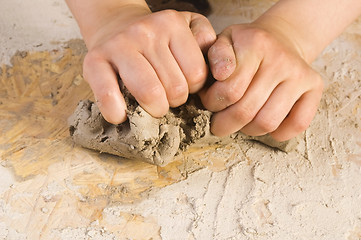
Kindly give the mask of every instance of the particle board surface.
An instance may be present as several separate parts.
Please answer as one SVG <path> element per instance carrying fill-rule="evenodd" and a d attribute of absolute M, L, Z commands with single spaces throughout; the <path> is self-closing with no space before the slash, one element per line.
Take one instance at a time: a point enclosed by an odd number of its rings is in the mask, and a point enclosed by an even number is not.
<path fill-rule="evenodd" d="M 325 80 L 325 91 L 317 114 L 309 129 L 305 133 L 305 140 L 296 151 L 289 154 L 278 152 L 254 143 L 213 146 L 202 149 L 194 148 L 172 164 L 162 168 L 137 161 L 131 161 L 84 149 L 73 144 L 70 139 L 66 121 L 80 99 L 92 98 L 92 93 L 82 77 L 81 63 L 85 53 L 84 45 L 79 39 L 66 43 L 67 47 L 55 50 L 18 52 L 12 59 L 12 65 L 0 65 L 0 163 L 1 177 L 7 176 L 9 184 L 0 188 L 0 238 L 7 239 L 248 239 L 271 240 L 287 239 L 348 240 L 361 239 L 361 207 L 360 200 L 361 170 L 361 21 L 358 20 L 324 51 L 313 65 Z M 209 17 L 218 32 L 227 24 L 250 21 L 276 1 L 213 1 L 214 13 Z M 50 26 L 57 26 L 55 21 Z"/>

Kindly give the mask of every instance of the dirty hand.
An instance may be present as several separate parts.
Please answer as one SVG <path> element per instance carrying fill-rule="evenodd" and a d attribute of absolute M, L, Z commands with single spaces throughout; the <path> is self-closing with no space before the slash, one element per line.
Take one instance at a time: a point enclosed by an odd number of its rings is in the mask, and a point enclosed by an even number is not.
<path fill-rule="evenodd" d="M 239 130 L 248 135 L 257 136 L 269 133 L 275 140 L 282 141 L 290 139 L 306 129 L 315 115 L 322 94 L 323 82 L 320 76 L 303 60 L 301 52 L 293 42 L 286 36 L 270 31 L 259 25 L 253 23 L 230 26 L 219 35 L 217 40 L 209 50 L 208 57 L 211 70 L 216 81 L 208 88 L 201 91 L 200 96 L 205 107 L 211 111 L 216 112 L 213 116 L 211 130 L 213 134 L 220 136 L 228 135 Z"/>
<path fill-rule="evenodd" d="M 202 88 L 207 76 L 207 66 L 203 56 L 202 51 L 206 52 L 217 37 L 210 23 L 204 16 L 194 13 L 169 10 L 153 13 L 143 8 L 131 6 L 123 9 L 113 17 L 108 18 L 106 24 L 102 25 L 100 29 L 90 36 L 83 36 L 89 51 L 85 58 L 83 67 L 84 77 L 92 89 L 101 112 L 106 120 L 111 123 L 118 124 L 126 120 L 126 105 L 119 89 L 117 78 L 117 73 L 126 87 L 144 109 L 155 117 L 160 117 L 167 113 L 169 107 L 176 107 L 186 102 L 189 93 L 197 92 Z"/>

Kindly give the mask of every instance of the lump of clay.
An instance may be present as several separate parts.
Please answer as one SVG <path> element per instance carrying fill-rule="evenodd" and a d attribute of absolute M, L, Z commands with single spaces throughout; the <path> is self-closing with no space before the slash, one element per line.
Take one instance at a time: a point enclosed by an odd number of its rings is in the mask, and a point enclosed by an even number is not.
<path fill-rule="evenodd" d="M 116 125 L 111 124 L 105 121 L 100 112 L 96 104 L 88 100 L 82 101 L 79 103 L 73 115 L 69 118 L 70 134 L 75 142 L 84 147 L 116 155 L 130 159 L 137 159 L 161 166 L 163 166 L 173 161 L 174 157 L 192 145 L 201 145 L 218 143 L 225 144 L 238 138 L 247 139 L 254 139 L 263 143 L 269 146 L 278 148 L 284 151 L 290 151 L 295 145 L 291 142 L 278 143 L 268 136 L 251 138 L 239 133 L 223 138 L 218 138 L 210 133 L 210 126 L 211 112 L 203 109 L 197 96 L 190 96 L 187 103 L 177 108 L 171 109 L 163 118 L 155 118 L 148 114 L 128 93 L 123 91 L 127 102 L 128 112 L 127 111 L 128 120 L 122 124 Z"/>
<path fill-rule="evenodd" d="M 210 117 L 210 112 L 198 108 L 193 103 L 174 109 L 162 118 L 155 118 L 150 115 L 134 101 L 130 104 L 128 98 L 128 120 L 122 124 L 116 125 L 110 124 L 104 120 L 96 104 L 88 100 L 80 102 L 72 116 L 69 118 L 70 130 L 70 134 L 75 142 L 84 147 L 124 157 L 130 159 L 139 159 L 154 164 L 162 166 L 168 164 L 179 151 L 184 151 L 188 146 L 209 135 Z"/>

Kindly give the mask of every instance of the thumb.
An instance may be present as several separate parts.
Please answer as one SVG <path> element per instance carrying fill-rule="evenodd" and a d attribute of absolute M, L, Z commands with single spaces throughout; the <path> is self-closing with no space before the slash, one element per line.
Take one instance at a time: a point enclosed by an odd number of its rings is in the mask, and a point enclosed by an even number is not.
<path fill-rule="evenodd" d="M 231 29 L 225 29 L 222 33 L 218 35 L 216 42 L 212 45 L 208 52 L 208 58 L 211 71 L 214 78 L 219 81 L 224 81 L 232 75 L 236 68 L 236 56 L 233 47 L 233 45 Z"/>
<path fill-rule="evenodd" d="M 194 13 L 190 13 L 190 20 L 189 25 L 192 32 L 199 46 L 203 53 L 203 54 L 207 54 L 208 50 L 216 40 L 216 34 L 211 24 L 208 19 L 204 16 L 200 14 Z"/>

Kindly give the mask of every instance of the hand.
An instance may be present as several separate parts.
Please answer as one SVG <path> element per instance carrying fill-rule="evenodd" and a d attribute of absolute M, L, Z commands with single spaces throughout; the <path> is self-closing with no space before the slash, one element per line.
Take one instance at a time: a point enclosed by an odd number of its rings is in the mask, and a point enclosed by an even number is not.
<path fill-rule="evenodd" d="M 206 52 L 216 39 L 215 33 L 210 23 L 204 16 L 189 12 L 178 12 L 170 10 L 154 13 L 133 7 L 118 12 L 116 16 L 108 18 L 106 23 L 93 35 L 85 39 L 89 51 L 85 58 L 83 67 L 84 77 L 92 89 L 101 112 L 107 121 L 116 124 L 126 121 L 126 105 L 123 97 L 120 92 L 117 80 L 118 73 L 123 83 L 138 102 L 146 111 L 155 117 L 160 117 L 167 113 L 169 107 L 176 107 L 186 102 L 189 93 L 197 92 L 202 88 L 208 73 L 208 68 L 203 57 L 202 50 Z"/>
<path fill-rule="evenodd" d="M 213 134 L 220 136 L 228 135 L 239 130 L 248 135 L 257 136 L 269 133 L 275 140 L 280 141 L 288 140 L 306 129 L 315 115 L 322 94 L 323 82 L 320 76 L 303 60 L 301 51 L 297 47 L 287 36 L 276 32 L 269 31 L 262 26 L 254 23 L 246 25 L 234 25 L 226 29 L 219 35 L 217 40 L 209 50 L 208 55 L 211 70 L 216 82 L 207 89 L 202 90 L 200 94 L 204 106 L 211 111 L 216 112 L 213 116 L 211 130 Z"/>

